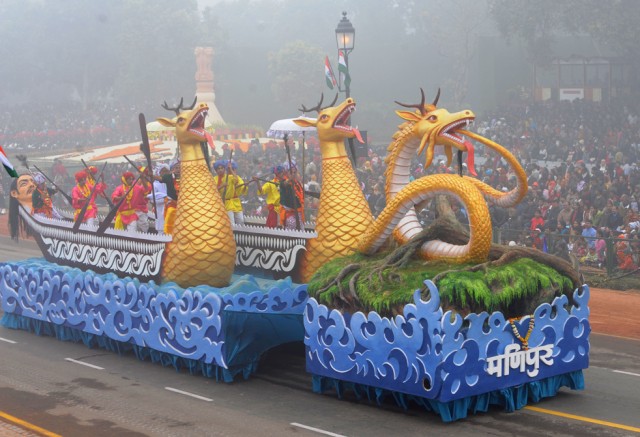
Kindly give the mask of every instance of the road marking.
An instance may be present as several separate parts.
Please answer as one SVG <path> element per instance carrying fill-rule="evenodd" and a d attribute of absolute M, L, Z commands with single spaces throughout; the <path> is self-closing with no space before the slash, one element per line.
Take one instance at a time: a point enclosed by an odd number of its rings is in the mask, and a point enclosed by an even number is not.
<path fill-rule="evenodd" d="M 54 433 L 40 427 L 8 414 L 4 412 L 0 411 L 0 417 L 1 417 L 17 425 L 22 427 L 33 431 L 44 436 L 51 437 L 62 437 L 61 435 Z"/>
<path fill-rule="evenodd" d="M 99 366 L 72 359 L 73 358 L 65 358 L 65 360 L 71 362 L 82 365 L 98 370 L 104 370 L 104 368 Z"/>
<path fill-rule="evenodd" d="M 593 334 L 595 334 L 603 336 L 616 338 L 625 340 L 640 341 L 640 338 L 636 338 L 623 336 L 618 335 L 608 334 L 600 332 L 593 332 Z M 600 322 L 603 324 L 606 322 Z"/>
<path fill-rule="evenodd" d="M 320 429 L 293 422 L 289 424 L 295 427 L 298 427 L 312 431 L 322 434 L 334 437 L 345 437 L 345 436 L 331 432 Z"/>
<path fill-rule="evenodd" d="M 12 340 L 7 339 L 0 337 L 0 341 L 1 341 L 12 344 L 17 344 L 17 342 Z"/>
<path fill-rule="evenodd" d="M 640 428 L 615 423 L 576 415 L 541 408 L 532 406 L 524 406 L 525 409 L 547 414 L 558 416 L 585 422 L 592 423 L 615 428 L 636 432 L 640 432 Z"/>
<path fill-rule="evenodd" d="M 613 370 L 614 373 L 626 374 L 627 375 L 636 376 L 640 377 L 640 374 L 636 373 L 629 372 L 617 370 Z"/>
<path fill-rule="evenodd" d="M 166 390 L 181 394 L 195 398 L 201 400 L 209 402 L 210 402 L 214 401 L 212 399 L 208 398 L 195 394 L 184 391 L 170 387 L 164 387 Z"/>

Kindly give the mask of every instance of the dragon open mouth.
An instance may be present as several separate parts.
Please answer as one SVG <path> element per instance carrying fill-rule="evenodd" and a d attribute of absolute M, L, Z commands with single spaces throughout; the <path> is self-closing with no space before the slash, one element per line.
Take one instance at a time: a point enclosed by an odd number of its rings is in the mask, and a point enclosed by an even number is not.
<path fill-rule="evenodd" d="M 346 106 L 342 110 L 336 117 L 332 127 L 338 130 L 353 133 L 356 138 L 360 143 L 365 143 L 361 136 L 361 134 L 357 128 L 358 127 L 353 127 L 348 124 L 350 117 L 351 113 L 355 110 L 355 102 Z"/>
<path fill-rule="evenodd" d="M 440 136 L 444 137 L 452 141 L 461 145 L 461 146 L 465 146 L 467 141 L 457 131 L 462 128 L 467 128 L 473 122 L 474 118 L 468 117 L 456 121 L 447 125 L 441 129 Z"/>
<path fill-rule="evenodd" d="M 204 138 L 206 137 L 206 132 L 204 128 L 205 124 L 205 120 L 208 114 L 208 108 L 202 108 L 194 115 L 188 127 L 188 131 L 196 134 Z"/>
<path fill-rule="evenodd" d="M 460 131 L 460 130 L 465 129 L 474 121 L 474 117 L 466 117 L 449 124 L 442 128 L 439 135 L 455 143 L 460 145 L 460 149 L 467 152 L 467 164 L 469 172 L 474 176 L 477 176 L 474 163 L 475 159 L 474 154 L 474 145 L 464 137 Z"/>

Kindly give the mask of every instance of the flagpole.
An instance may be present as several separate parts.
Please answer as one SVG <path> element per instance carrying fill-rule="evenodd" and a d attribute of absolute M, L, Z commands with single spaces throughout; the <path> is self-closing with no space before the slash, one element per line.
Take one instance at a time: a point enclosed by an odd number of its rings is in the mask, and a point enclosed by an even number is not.
<path fill-rule="evenodd" d="M 336 39 L 339 57 L 338 61 L 339 79 L 339 90 L 345 92 L 346 99 L 350 98 L 350 80 L 348 54 L 354 49 L 355 41 L 355 29 L 347 17 L 347 12 L 343 10 L 342 15 L 343 16 L 335 30 L 336 35 Z M 347 142 L 352 164 L 355 169 L 356 163 L 356 156 L 353 138 L 348 138 Z M 344 57 L 344 68 L 339 58 Z M 351 125 L 350 118 L 348 124 Z M 341 88 L 344 84 L 344 90 Z"/>

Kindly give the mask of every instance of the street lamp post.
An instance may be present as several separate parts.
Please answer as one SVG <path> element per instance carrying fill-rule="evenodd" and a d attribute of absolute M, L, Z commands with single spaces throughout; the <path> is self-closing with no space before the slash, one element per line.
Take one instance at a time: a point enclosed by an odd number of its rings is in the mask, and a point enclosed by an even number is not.
<path fill-rule="evenodd" d="M 342 51 L 347 69 L 349 65 L 348 56 L 354 48 L 355 38 L 355 30 L 352 24 L 347 18 L 347 13 L 345 10 L 342 14 L 343 16 L 341 20 L 338 24 L 335 31 L 336 33 L 336 37 L 337 47 L 339 51 Z M 339 74 L 339 90 L 345 92 L 347 98 L 350 97 L 350 84 L 347 80 L 343 85 L 342 80 L 343 75 Z"/>
<path fill-rule="evenodd" d="M 347 18 L 347 12 L 343 10 L 342 14 L 343 16 L 335 29 L 337 46 L 339 53 L 342 52 L 347 72 L 344 74 L 340 74 L 340 64 L 339 67 L 339 81 L 338 86 L 339 90 L 345 92 L 346 99 L 350 97 L 350 91 L 349 64 L 348 57 L 350 52 L 354 49 L 355 37 L 355 29 L 351 23 Z M 352 137 L 348 139 L 349 150 L 351 154 L 351 159 L 354 166 L 356 165 L 356 156 Z M 343 84 L 343 77 L 346 79 Z"/>

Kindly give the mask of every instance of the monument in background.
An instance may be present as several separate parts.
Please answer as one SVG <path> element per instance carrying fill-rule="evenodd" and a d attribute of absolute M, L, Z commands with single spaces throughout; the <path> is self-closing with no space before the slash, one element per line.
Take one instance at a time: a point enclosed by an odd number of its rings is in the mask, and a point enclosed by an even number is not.
<path fill-rule="evenodd" d="M 215 104 L 214 77 L 212 66 L 212 60 L 214 51 L 212 47 L 196 47 L 195 52 L 196 62 L 197 68 L 195 76 L 196 84 L 196 94 L 198 103 L 206 103 L 209 107 L 209 120 L 213 125 L 226 124 L 217 108 Z"/>

